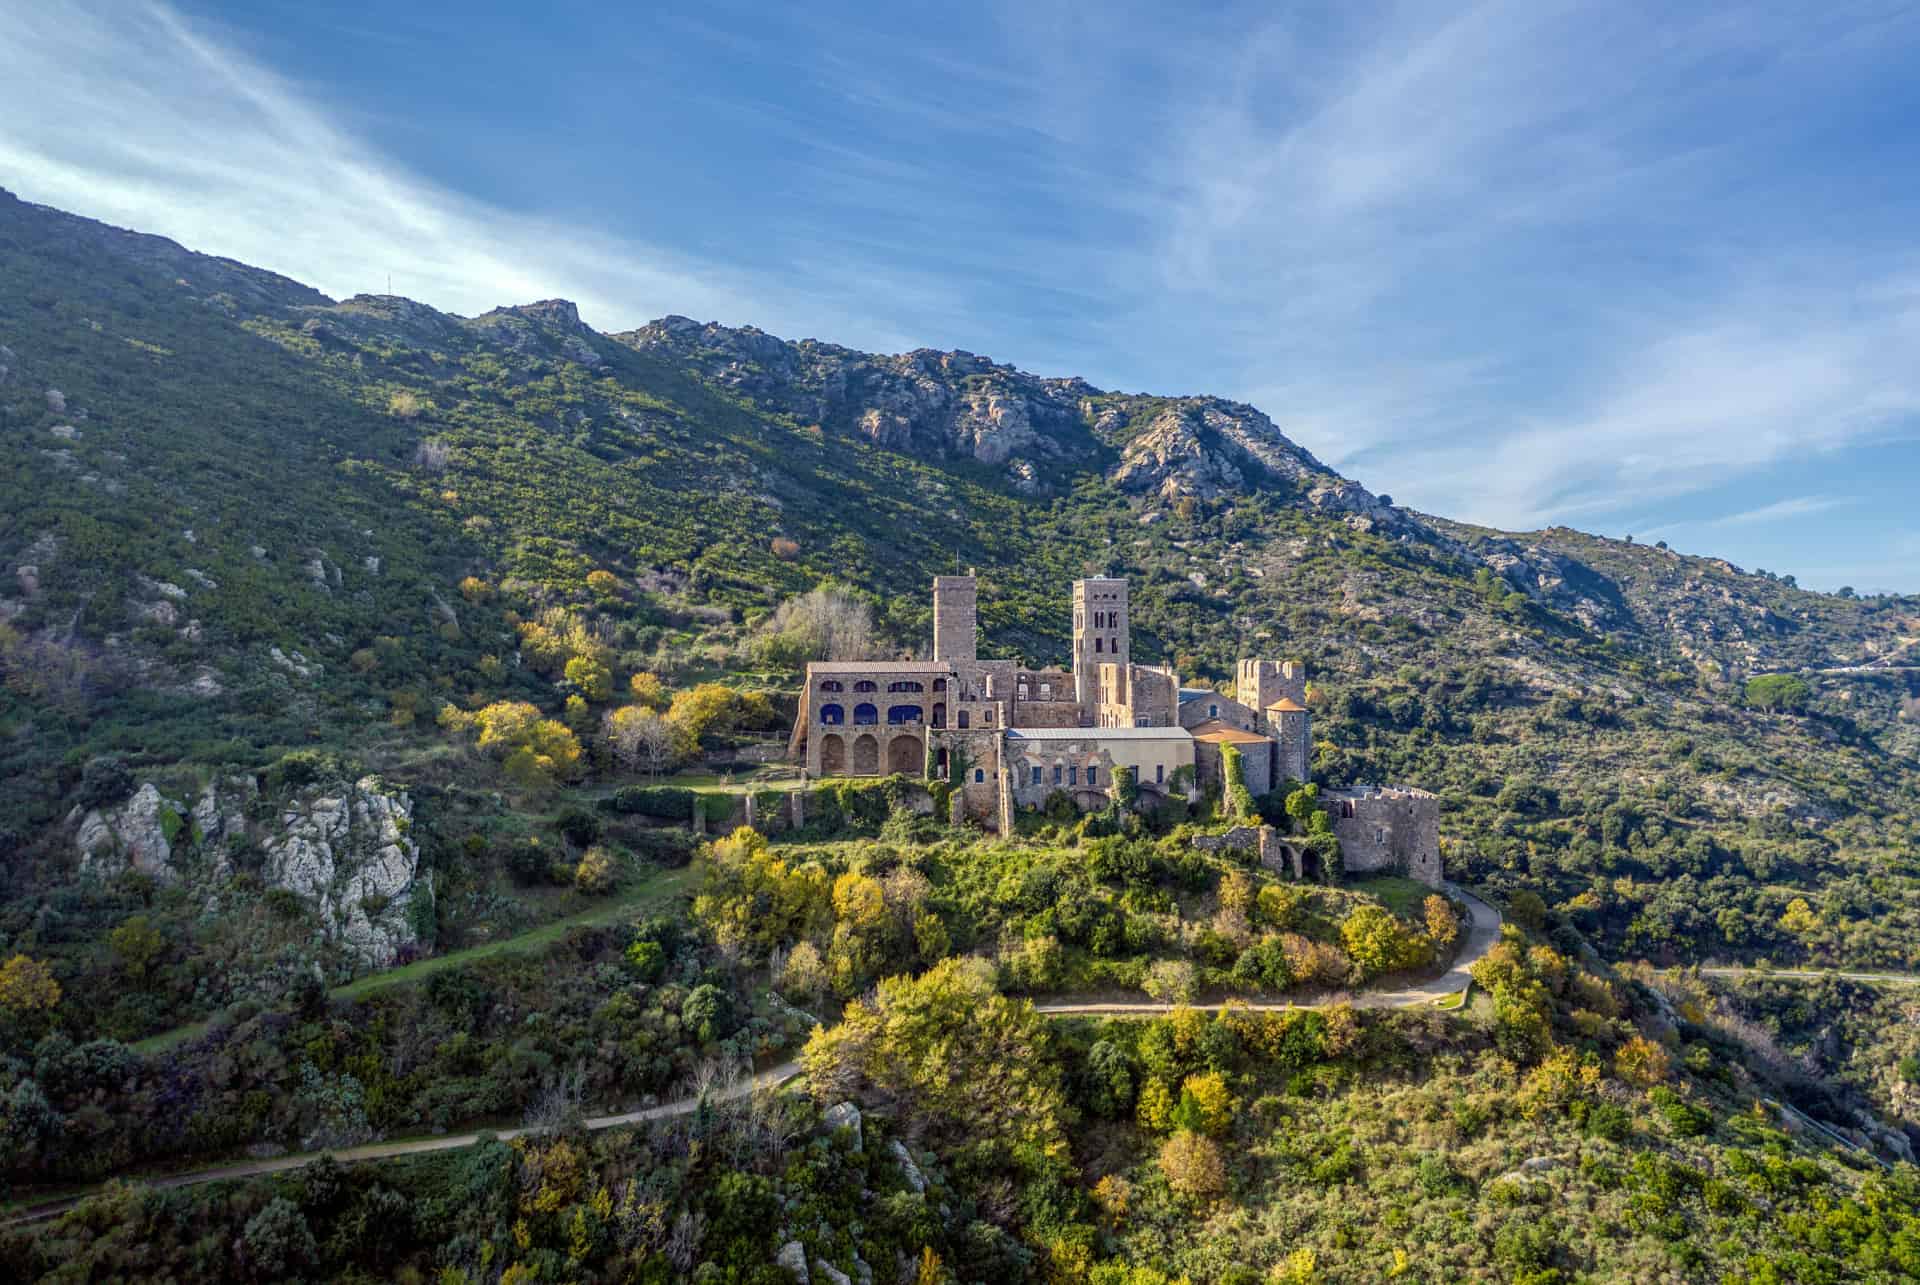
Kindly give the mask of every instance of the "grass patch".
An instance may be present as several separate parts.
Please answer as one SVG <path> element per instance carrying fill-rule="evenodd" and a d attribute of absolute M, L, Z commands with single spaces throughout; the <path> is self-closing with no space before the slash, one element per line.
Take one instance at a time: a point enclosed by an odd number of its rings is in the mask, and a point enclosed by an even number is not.
<path fill-rule="evenodd" d="M 1352 881 L 1345 885 L 1348 890 L 1370 896 L 1378 900 L 1395 914 L 1406 918 L 1419 919 L 1424 916 L 1424 900 L 1435 891 L 1426 885 L 1409 878 L 1398 876 L 1377 876 Z"/>

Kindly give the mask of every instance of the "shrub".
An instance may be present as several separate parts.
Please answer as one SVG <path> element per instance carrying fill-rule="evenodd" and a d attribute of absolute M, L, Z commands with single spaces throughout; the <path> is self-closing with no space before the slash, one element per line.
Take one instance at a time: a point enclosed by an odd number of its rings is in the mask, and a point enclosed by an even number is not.
<path fill-rule="evenodd" d="M 1619 1078 L 1639 1087 L 1648 1088 L 1666 1079 L 1671 1070 L 1671 1060 L 1665 1048 L 1643 1036 L 1636 1036 L 1623 1044 L 1615 1053 L 1615 1070 Z"/>
<path fill-rule="evenodd" d="M 678 787 L 647 787 L 629 786 L 618 790 L 612 798 L 612 806 L 616 811 L 674 821 L 691 821 L 696 803 L 696 791 Z"/>
<path fill-rule="evenodd" d="M 1793 711 L 1803 708 L 1811 698 L 1812 688 L 1797 675 L 1775 674 L 1754 677 L 1746 683 L 1745 694 L 1747 703 L 1757 708 L 1772 711 Z"/>
<path fill-rule="evenodd" d="M 580 891 L 593 895 L 600 895 L 612 890 L 617 881 L 618 867 L 611 853 L 603 847 L 597 845 L 588 849 L 576 867 L 574 873 L 574 884 Z"/>
<path fill-rule="evenodd" d="M 1162 1145 L 1158 1158 L 1159 1167 L 1176 1195 L 1189 1201 L 1207 1202 L 1225 1193 L 1227 1177 L 1225 1165 L 1219 1147 L 1211 1138 L 1183 1129 L 1171 1137 Z"/>
<path fill-rule="evenodd" d="M 1148 970 L 1142 989 L 1151 997 L 1162 1002 L 1183 1003 L 1192 1000 L 1198 991 L 1198 976 L 1196 968 L 1191 962 L 1180 960 L 1162 960 L 1154 963 Z"/>
<path fill-rule="evenodd" d="M 129 797 L 135 790 L 134 777 L 121 758 L 109 756 L 91 758 L 85 765 L 76 801 L 80 808 L 89 810 L 113 805 Z"/>

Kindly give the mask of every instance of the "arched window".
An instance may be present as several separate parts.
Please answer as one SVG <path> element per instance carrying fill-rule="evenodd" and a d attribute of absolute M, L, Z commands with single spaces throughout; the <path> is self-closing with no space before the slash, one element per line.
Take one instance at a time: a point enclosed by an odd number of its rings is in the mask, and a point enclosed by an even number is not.
<path fill-rule="evenodd" d="M 857 693 L 877 692 L 877 684 L 870 680 L 861 680 L 855 683 L 854 690 Z"/>
<path fill-rule="evenodd" d="M 944 728 L 946 724 L 946 706 L 944 701 L 933 705 L 932 720 L 932 725 L 937 728 Z"/>
<path fill-rule="evenodd" d="M 856 706 L 854 713 L 854 723 L 862 725 L 878 723 L 878 712 L 876 707 L 869 703 L 862 703 Z"/>
<path fill-rule="evenodd" d="M 1096 785 L 1097 768 L 1090 766 L 1086 768 L 1086 783 L 1089 787 Z"/>
<path fill-rule="evenodd" d="M 1017 698 L 1022 701 L 1030 699 L 1028 686 L 1024 681 L 1018 685 Z"/>
<path fill-rule="evenodd" d="M 1216 704 L 1209 704 L 1208 709 L 1209 717 L 1217 718 L 1219 714 L 1219 706 Z"/>
<path fill-rule="evenodd" d="M 917 705 L 911 704 L 889 706 L 887 714 L 887 720 L 889 724 L 899 724 L 917 722 L 921 720 L 922 716 L 921 708 Z"/>
<path fill-rule="evenodd" d="M 844 709 L 840 704 L 830 703 L 820 706 L 819 711 L 820 722 L 825 725 L 838 725 L 844 723 L 845 719 Z"/>
<path fill-rule="evenodd" d="M 839 680 L 833 679 L 825 679 L 820 682 L 818 690 L 822 692 L 831 692 L 838 693 L 844 690 L 843 685 Z"/>
<path fill-rule="evenodd" d="M 887 690 L 891 692 L 904 692 L 919 693 L 925 691 L 924 686 L 921 682 L 912 680 L 903 680 L 890 683 Z"/>

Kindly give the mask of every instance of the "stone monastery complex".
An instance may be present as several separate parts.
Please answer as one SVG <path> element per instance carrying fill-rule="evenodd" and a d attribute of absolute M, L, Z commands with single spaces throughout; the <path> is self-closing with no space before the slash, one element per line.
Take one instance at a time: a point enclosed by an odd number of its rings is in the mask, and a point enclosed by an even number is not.
<path fill-rule="evenodd" d="M 933 654 L 928 660 L 819 662 L 809 665 L 791 747 L 811 777 L 885 775 L 956 777 L 955 813 L 1007 833 L 1017 809 L 1041 807 L 1058 791 L 1084 810 L 1104 809 L 1114 798 L 1120 769 L 1132 769 L 1144 809 L 1178 791 L 1191 796 L 1222 779 L 1224 747 L 1239 750 L 1248 791 L 1260 795 L 1287 781 L 1309 780 L 1312 742 L 1303 665 L 1245 658 L 1238 662 L 1236 700 L 1204 688 L 1183 687 L 1174 669 L 1131 661 L 1127 581 L 1101 577 L 1073 582 L 1073 669 L 1033 669 L 1013 660 L 981 659 L 977 653 L 977 581 L 972 574 L 933 580 Z M 1439 884 L 1438 799 L 1422 790 L 1367 786 L 1323 792 L 1348 872 L 1402 872 L 1431 885 Z"/>

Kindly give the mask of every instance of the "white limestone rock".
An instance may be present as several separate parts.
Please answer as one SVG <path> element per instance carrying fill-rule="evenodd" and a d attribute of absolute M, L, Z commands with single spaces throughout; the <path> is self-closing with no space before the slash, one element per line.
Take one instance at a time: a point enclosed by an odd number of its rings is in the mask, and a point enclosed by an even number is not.
<path fill-rule="evenodd" d="M 76 838 L 82 873 L 108 876 L 132 869 L 164 881 L 171 880 L 178 874 L 173 864 L 173 839 L 181 838 L 185 811 L 183 805 L 165 798 L 153 784 L 146 783 L 122 804 L 106 809 L 93 809 L 82 819 Z"/>
<path fill-rule="evenodd" d="M 274 836 L 265 841 L 265 879 L 271 886 L 287 889 L 316 902 L 323 923 L 335 941 L 368 965 L 388 966 L 411 937 L 408 912 L 414 896 L 431 896 L 431 891 L 416 884 L 420 852 L 411 837 L 412 803 L 404 793 L 388 793 L 378 778 L 368 776 L 343 791 L 310 786 L 284 808 Z"/>
<path fill-rule="evenodd" d="M 904 1143 L 897 1138 L 890 1142 L 890 1149 L 902 1172 L 903 1178 L 916 1193 L 925 1193 L 928 1183 L 923 1173 L 918 1167 Z"/>
<path fill-rule="evenodd" d="M 247 807 L 259 794 L 257 781 L 250 775 L 236 775 L 224 778 L 217 778 L 209 783 L 194 807 L 192 814 L 194 829 L 202 846 L 216 853 L 216 874 L 224 878 L 230 871 L 227 858 L 233 844 L 247 839 Z"/>
<path fill-rule="evenodd" d="M 776 1254 L 775 1263 L 788 1271 L 799 1285 L 810 1285 L 810 1277 L 804 1245 L 799 1241 L 794 1239 L 783 1244 Z"/>

